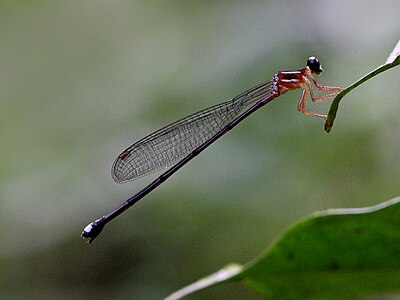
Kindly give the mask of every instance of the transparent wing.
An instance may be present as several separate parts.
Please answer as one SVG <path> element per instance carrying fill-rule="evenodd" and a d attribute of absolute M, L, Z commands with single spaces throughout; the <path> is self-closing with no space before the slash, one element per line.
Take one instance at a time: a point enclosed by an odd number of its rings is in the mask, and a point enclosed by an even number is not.
<path fill-rule="evenodd" d="M 119 183 L 130 181 L 149 174 L 171 165 L 182 159 L 214 135 L 243 112 L 244 109 L 255 103 L 272 95 L 272 81 L 258 85 L 246 91 L 230 100 L 203 110 L 173 123 L 145 137 L 132 145 L 120 154 L 115 161 L 112 167 L 112 176 L 115 181 Z"/>

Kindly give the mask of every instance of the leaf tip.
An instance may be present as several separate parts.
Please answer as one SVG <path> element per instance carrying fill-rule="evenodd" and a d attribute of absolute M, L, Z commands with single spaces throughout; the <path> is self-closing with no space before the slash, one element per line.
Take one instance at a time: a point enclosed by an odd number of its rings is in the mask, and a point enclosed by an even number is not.
<path fill-rule="evenodd" d="M 392 63 L 400 57 L 400 40 L 399 40 L 394 48 L 387 59 L 386 63 L 384 64 L 388 64 Z"/>

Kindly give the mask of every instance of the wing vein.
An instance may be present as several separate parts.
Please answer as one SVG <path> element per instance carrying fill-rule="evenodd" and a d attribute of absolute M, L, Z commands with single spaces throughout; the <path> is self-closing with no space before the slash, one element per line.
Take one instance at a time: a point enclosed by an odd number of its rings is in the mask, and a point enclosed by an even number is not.
<path fill-rule="evenodd" d="M 112 166 L 112 176 L 115 181 L 120 183 L 136 179 L 147 175 L 169 166 L 182 159 L 210 138 L 240 115 L 246 107 L 272 95 L 272 85 L 270 81 L 258 85 L 244 92 L 230 100 L 210 107 L 184 118 L 164 127 L 145 137 L 133 144 L 120 154 Z"/>

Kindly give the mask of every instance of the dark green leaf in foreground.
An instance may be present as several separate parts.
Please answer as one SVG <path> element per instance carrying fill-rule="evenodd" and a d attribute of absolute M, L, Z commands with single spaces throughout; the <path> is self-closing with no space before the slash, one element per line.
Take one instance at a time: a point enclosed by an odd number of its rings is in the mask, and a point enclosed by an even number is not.
<path fill-rule="evenodd" d="M 222 282 L 242 280 L 259 293 L 271 299 L 351 299 L 380 294 L 400 292 L 400 197 L 372 207 L 352 209 L 336 209 L 317 213 L 305 219 L 292 227 L 271 246 L 266 253 L 247 266 L 232 265 L 173 294 L 168 299 L 178 299 L 190 293 Z"/>
<path fill-rule="evenodd" d="M 336 96 L 332 103 L 324 126 L 326 132 L 330 132 L 333 126 L 334 121 L 339 107 L 339 103 L 344 96 L 361 84 L 375 76 L 383 72 L 400 64 L 400 41 L 399 41 L 389 56 L 385 64 L 381 66 L 367 74 L 351 85 L 346 88 Z"/>
<path fill-rule="evenodd" d="M 293 227 L 271 248 L 266 255 L 246 270 L 240 276 L 257 290 L 264 294 L 274 298 L 299 299 L 315 298 L 320 299 L 352 299 L 358 297 L 396 291 L 400 291 L 400 197 L 390 201 L 374 207 L 359 209 L 346 209 L 332 210 L 316 214 Z"/>

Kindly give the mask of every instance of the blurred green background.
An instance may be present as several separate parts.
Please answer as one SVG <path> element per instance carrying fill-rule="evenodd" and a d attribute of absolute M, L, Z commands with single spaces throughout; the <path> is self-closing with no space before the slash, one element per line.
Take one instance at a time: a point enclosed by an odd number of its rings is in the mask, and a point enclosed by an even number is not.
<path fill-rule="evenodd" d="M 111 223 L 90 247 L 79 237 L 83 227 L 110 210 L 151 181 L 157 174 L 123 185 L 114 184 L 110 175 L 111 163 L 122 150 L 145 135 L 177 119 L 230 98 L 252 86 L 268 79 L 278 70 L 303 68 L 309 55 L 318 56 L 325 70 L 319 82 L 345 87 L 384 62 L 400 36 L 400 1 L 134 1 L 0 1 L 0 130 L 1 134 L 0 203 L 0 298 L 101 298 L 159 299 L 231 262 L 245 263 L 256 256 L 293 222 L 317 210 L 340 207 L 356 207 L 373 205 L 399 195 L 400 100 L 399 69 L 395 68 L 369 81 L 344 98 L 333 130 L 329 135 L 323 131 L 323 121 L 300 114 L 296 109 L 300 91 L 291 92 L 270 103 L 217 142 L 128 212 Z M 188 299 L 260 299 L 240 283 L 211 288 L 194 295 Z M 326 112 L 330 104 L 314 104 L 314 110 Z"/>

